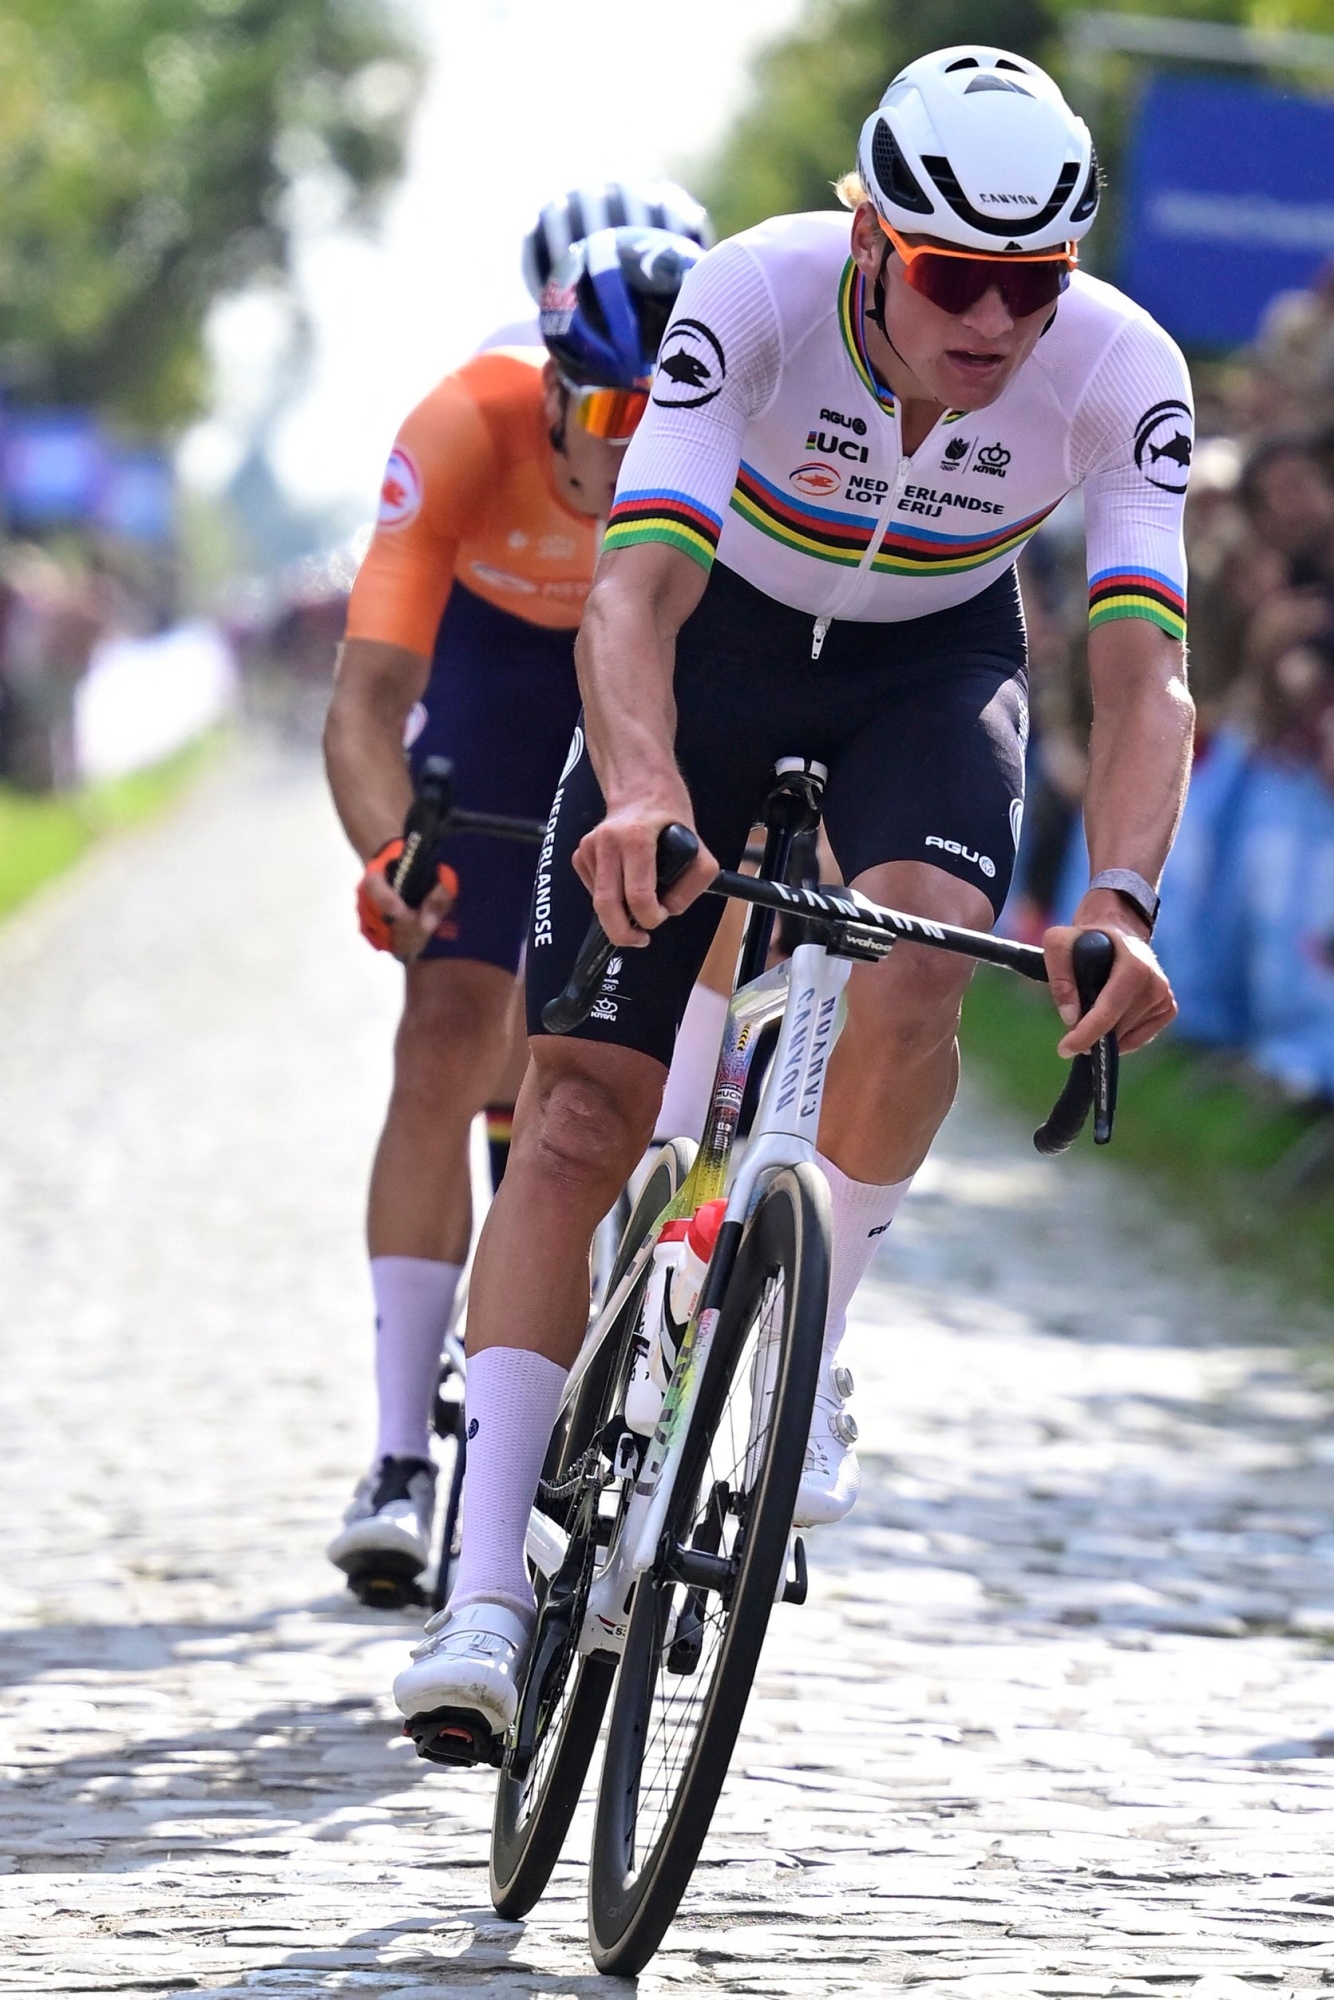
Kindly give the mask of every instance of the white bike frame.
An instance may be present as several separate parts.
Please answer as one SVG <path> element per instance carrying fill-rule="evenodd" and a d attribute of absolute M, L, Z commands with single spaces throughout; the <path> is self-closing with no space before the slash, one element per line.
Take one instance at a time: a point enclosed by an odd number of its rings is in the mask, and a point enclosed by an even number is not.
<path fill-rule="evenodd" d="M 708 1183 L 710 1146 L 727 1158 L 759 1027 L 782 1014 L 779 1036 L 745 1155 L 727 1177 L 725 1223 L 747 1221 L 767 1180 L 781 1168 L 813 1160 L 829 1057 L 843 1022 L 842 998 L 852 964 L 817 943 L 800 944 L 789 959 L 736 991 L 729 1005 L 703 1156 L 673 1206 L 690 1213 L 699 1184 Z M 622 1651 L 635 1582 L 653 1563 L 660 1545 L 719 1312 L 717 1307 L 695 1312 L 683 1336 L 660 1414 L 618 1529 L 590 1585 L 579 1645 L 580 1653 L 615 1657 Z M 653 1255 L 655 1230 L 592 1324 L 565 1388 L 563 1406 L 567 1405 Z M 562 1538 L 552 1522 L 535 1512 L 528 1553 L 545 1573 L 552 1574 L 563 1554 Z"/>

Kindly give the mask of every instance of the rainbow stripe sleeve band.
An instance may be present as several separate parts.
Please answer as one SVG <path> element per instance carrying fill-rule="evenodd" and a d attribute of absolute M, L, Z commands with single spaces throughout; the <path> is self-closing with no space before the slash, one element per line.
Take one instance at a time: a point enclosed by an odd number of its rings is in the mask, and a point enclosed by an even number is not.
<path fill-rule="evenodd" d="M 1144 568 L 1104 570 L 1091 577 L 1089 594 L 1089 629 L 1116 619 L 1143 618 L 1156 624 L 1173 638 L 1184 642 L 1186 635 L 1186 601 L 1182 589 L 1162 573 Z"/>
<path fill-rule="evenodd" d="M 711 569 L 721 532 L 721 518 L 688 495 L 672 491 L 632 491 L 619 496 L 611 509 L 602 547 L 611 550 L 647 542 L 665 542 L 687 554 L 705 570 Z"/>

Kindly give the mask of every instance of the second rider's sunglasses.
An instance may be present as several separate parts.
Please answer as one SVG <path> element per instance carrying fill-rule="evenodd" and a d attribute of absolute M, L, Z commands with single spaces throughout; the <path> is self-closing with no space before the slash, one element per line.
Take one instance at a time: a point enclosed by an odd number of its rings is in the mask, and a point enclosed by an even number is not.
<path fill-rule="evenodd" d="M 944 312 L 956 316 L 969 310 L 993 286 L 997 287 L 1011 317 L 1018 320 L 1053 305 L 1068 284 L 1071 269 L 1077 264 L 1076 246 L 1072 241 L 1059 249 L 1035 253 L 984 254 L 930 245 L 912 245 L 882 218 L 876 218 L 902 262 L 906 283 Z"/>
<path fill-rule="evenodd" d="M 590 387 L 581 387 L 565 382 L 575 417 L 581 428 L 595 438 L 614 444 L 625 443 L 631 438 L 648 405 L 648 390 Z"/>

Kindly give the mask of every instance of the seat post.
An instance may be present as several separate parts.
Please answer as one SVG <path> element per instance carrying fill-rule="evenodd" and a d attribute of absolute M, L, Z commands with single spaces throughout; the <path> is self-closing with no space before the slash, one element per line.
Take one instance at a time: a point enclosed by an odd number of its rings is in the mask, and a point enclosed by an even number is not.
<path fill-rule="evenodd" d="M 774 783 L 765 802 L 762 817 L 766 837 L 759 878 L 777 882 L 786 882 L 796 836 L 818 827 L 827 767 L 817 761 L 798 758 L 783 758 L 775 766 Z M 765 970 L 775 922 L 775 912 L 754 905 L 748 917 L 738 966 L 737 983 L 742 986 Z"/>

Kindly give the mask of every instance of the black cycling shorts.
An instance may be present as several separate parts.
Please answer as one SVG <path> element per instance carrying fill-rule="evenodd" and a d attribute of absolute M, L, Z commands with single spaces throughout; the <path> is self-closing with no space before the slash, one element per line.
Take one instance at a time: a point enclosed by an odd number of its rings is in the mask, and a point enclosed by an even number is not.
<path fill-rule="evenodd" d="M 416 717 L 407 759 L 415 784 L 427 756 L 445 755 L 454 763 L 455 802 L 459 807 L 545 822 L 579 710 L 573 651 L 575 631 L 539 627 L 495 607 L 455 582 L 439 627 L 429 681 Z M 455 834 L 442 846 L 441 855 L 458 872 L 459 897 L 447 923 L 426 946 L 423 957 L 479 960 L 513 973 L 520 965 L 532 895 L 537 846 L 479 834 Z"/>
<path fill-rule="evenodd" d="M 677 708 L 676 756 L 694 807 L 698 832 L 724 868 L 736 868 L 771 784 L 773 767 L 780 757 L 816 758 L 828 767 L 823 823 L 846 881 L 879 864 L 907 860 L 930 863 L 981 889 L 998 914 L 1008 893 L 1022 809 L 1027 710 L 1025 634 L 1013 570 L 965 605 L 901 624 L 833 622 L 817 661 L 811 658 L 813 619 L 777 603 L 716 562 L 699 606 L 678 635 L 674 689 Z M 722 912 L 720 900 L 706 895 L 655 931 L 647 948 L 617 954 L 581 1036 L 637 1048 L 668 1064 L 682 1013 Z M 529 1032 L 539 1033 L 541 1009 L 564 985 L 590 920 L 592 903 L 570 864 L 576 844 L 604 815 L 604 804 L 579 728 L 571 745 L 540 858 L 527 964 Z"/>

